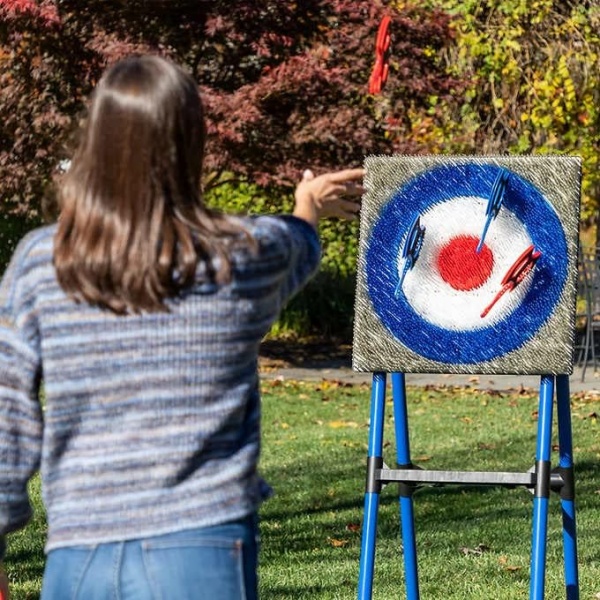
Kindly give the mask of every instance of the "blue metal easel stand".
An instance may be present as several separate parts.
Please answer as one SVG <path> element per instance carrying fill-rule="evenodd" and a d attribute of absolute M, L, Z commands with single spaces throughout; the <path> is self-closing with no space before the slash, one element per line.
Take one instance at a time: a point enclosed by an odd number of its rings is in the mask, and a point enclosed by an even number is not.
<path fill-rule="evenodd" d="M 558 435 L 559 441 L 559 463 L 558 470 L 564 482 L 560 490 L 563 528 L 563 543 L 566 596 L 566 600 L 579 600 L 578 568 L 576 530 L 575 505 L 575 487 L 573 467 L 572 444 L 572 436 L 569 382 L 568 376 L 562 375 L 556 377 L 557 393 Z"/>
<path fill-rule="evenodd" d="M 382 484 L 377 479 L 377 470 L 383 467 L 383 435 L 386 383 L 386 373 L 374 373 L 372 381 L 371 407 L 367 467 L 367 479 L 364 503 L 364 516 L 363 523 L 359 580 L 359 599 L 370 599 L 372 595 L 376 539 L 376 535 L 379 500 Z"/>
<path fill-rule="evenodd" d="M 364 504 L 364 512 L 358 596 L 359 600 L 369 600 L 372 596 L 379 501 L 382 484 L 380 477 L 381 471 L 384 467 L 383 458 L 383 437 L 386 388 L 386 373 L 374 373 L 372 388 L 369 439 L 367 465 L 367 479 Z M 412 492 L 414 487 L 400 482 L 400 514 L 402 529 L 407 597 L 410 600 L 419 600 L 418 576 Z M 392 373 L 392 384 L 394 407 L 395 432 L 397 441 L 397 460 L 399 468 L 412 468 L 410 453 L 405 385 L 405 377 L 403 373 Z"/>
<path fill-rule="evenodd" d="M 533 508 L 530 596 L 530 600 L 543 600 L 544 594 L 548 509 L 550 490 L 552 431 L 552 412 L 554 392 L 554 377 L 542 375 L 540 389 L 540 397 L 538 415 L 538 428 L 536 450 L 536 463 L 535 467 L 536 479 Z"/>
<path fill-rule="evenodd" d="M 416 541 L 414 522 L 413 492 L 415 486 L 400 482 L 399 487 L 399 501 L 405 572 L 406 595 L 408 600 L 419 600 L 418 568 L 417 564 Z M 392 383 L 394 414 L 398 469 L 412 469 L 410 454 L 408 419 L 405 386 L 405 374 L 395 372 L 392 376 Z"/>
<path fill-rule="evenodd" d="M 374 373 L 373 378 L 367 471 L 358 596 L 359 600 L 370 600 L 372 596 L 379 499 L 382 486 L 395 481 L 399 484 L 400 506 L 407 600 L 420 600 L 419 592 L 413 505 L 413 493 L 416 486 L 431 484 L 489 485 L 509 487 L 522 486 L 534 490 L 532 534 L 530 600 L 544 600 L 549 495 L 551 491 L 560 493 L 563 524 L 564 568 L 567 600 L 579 600 L 574 496 L 575 492 L 573 469 L 569 383 L 567 375 L 541 377 L 535 469 L 524 473 L 502 472 L 448 471 L 426 471 L 417 468 L 411 463 L 405 383 L 405 376 L 401 373 L 392 374 L 395 432 L 397 444 L 397 469 L 389 469 L 383 462 L 383 444 L 386 373 Z M 552 414 L 556 386 L 559 447 L 559 464 L 555 469 L 551 469 L 552 431 Z"/>

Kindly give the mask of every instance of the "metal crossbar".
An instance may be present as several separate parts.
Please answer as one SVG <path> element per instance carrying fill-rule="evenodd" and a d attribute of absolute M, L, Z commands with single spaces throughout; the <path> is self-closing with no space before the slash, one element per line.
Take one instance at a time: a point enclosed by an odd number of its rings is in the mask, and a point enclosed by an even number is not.
<path fill-rule="evenodd" d="M 452 485 L 499 486 L 514 487 L 519 486 L 534 488 L 536 484 L 536 474 L 532 472 L 521 473 L 511 472 L 489 472 L 467 471 L 427 471 L 404 469 L 389 469 L 384 467 L 378 470 L 376 474 L 378 480 L 384 483 L 399 482 L 426 485 Z"/>

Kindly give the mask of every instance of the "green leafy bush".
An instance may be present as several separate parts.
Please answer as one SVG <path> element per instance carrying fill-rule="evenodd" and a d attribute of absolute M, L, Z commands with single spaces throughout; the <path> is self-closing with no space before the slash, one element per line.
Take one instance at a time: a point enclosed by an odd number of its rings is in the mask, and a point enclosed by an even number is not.
<path fill-rule="evenodd" d="M 2 219 L 0 219 L 0 277 L 7 266 L 14 251 L 20 239 L 30 230 L 36 226 L 38 222 L 22 216 L 4 214 Z"/>

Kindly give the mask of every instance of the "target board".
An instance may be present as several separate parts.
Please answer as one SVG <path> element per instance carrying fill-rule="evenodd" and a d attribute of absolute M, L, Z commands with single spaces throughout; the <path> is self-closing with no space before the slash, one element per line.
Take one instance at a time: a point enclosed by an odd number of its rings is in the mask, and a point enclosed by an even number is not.
<path fill-rule="evenodd" d="M 352 366 L 358 371 L 449 373 L 538 374 L 571 374 L 575 317 L 581 164 L 579 157 L 491 157 L 375 156 L 366 158 L 365 193 L 361 210 L 360 241 Z"/>

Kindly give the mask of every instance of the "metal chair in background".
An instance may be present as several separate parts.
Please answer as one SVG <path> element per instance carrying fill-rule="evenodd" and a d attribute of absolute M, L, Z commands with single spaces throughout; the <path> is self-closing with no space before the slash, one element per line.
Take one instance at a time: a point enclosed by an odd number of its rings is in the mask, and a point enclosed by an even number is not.
<path fill-rule="evenodd" d="M 592 360 L 595 374 L 598 369 L 598 355 L 596 352 L 596 344 L 597 336 L 600 331 L 600 255 L 597 248 L 595 254 L 588 256 L 586 264 L 586 270 L 588 279 L 589 299 L 590 312 L 589 313 L 590 344 L 592 352 Z"/>
<path fill-rule="evenodd" d="M 580 333 L 579 341 L 575 344 L 576 363 L 582 367 L 582 381 L 584 381 L 588 365 L 592 364 L 595 372 L 597 371 L 598 361 L 596 354 L 596 332 L 600 331 L 600 257 L 595 249 L 581 248 L 579 258 L 579 269 L 577 322 L 584 325 L 579 327 Z"/>

